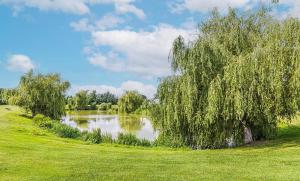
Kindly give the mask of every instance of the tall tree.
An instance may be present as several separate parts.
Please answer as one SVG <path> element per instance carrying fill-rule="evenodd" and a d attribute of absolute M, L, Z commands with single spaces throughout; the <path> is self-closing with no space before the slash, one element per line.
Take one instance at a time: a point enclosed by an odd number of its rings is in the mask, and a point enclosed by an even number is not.
<path fill-rule="evenodd" d="M 30 72 L 21 77 L 19 85 L 17 89 L 17 104 L 32 112 L 33 116 L 37 114 L 43 114 L 54 119 L 59 119 L 64 114 L 65 110 L 65 94 L 67 90 L 70 86 L 69 82 L 61 80 L 60 76 L 57 74 L 46 74 L 48 75 L 39 74 L 35 75 L 32 70 Z"/>
<path fill-rule="evenodd" d="M 89 101 L 89 96 L 88 91 L 84 90 L 81 91 L 80 90 L 77 94 L 76 92 L 75 99 L 75 104 L 76 109 L 81 110 L 83 110 L 88 109 Z"/>
<path fill-rule="evenodd" d="M 177 140 L 183 144 L 197 148 L 212 148 L 221 147 L 233 141 L 237 144 L 243 144 L 246 133 L 252 135 L 254 140 L 268 139 L 274 137 L 277 132 L 277 117 L 292 117 L 298 108 L 300 95 L 300 20 L 292 18 L 281 20 L 273 19 L 265 9 L 252 13 L 238 13 L 230 8 L 228 15 L 222 16 L 217 11 L 213 12 L 211 18 L 202 24 L 201 23 L 198 38 L 187 45 L 182 37 L 178 37 L 174 42 L 171 55 L 171 63 L 174 74 L 162 80 L 158 89 L 159 109 L 161 116 L 159 122 L 162 136 Z"/>

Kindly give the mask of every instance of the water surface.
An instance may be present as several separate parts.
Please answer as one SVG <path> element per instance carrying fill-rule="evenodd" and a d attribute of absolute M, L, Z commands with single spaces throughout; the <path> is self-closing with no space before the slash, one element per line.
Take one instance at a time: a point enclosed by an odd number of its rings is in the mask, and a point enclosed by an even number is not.
<path fill-rule="evenodd" d="M 70 126 L 75 127 L 82 131 L 92 131 L 98 128 L 101 128 L 102 133 L 106 133 L 111 134 L 114 139 L 118 136 L 119 133 L 130 133 L 135 135 L 141 139 L 146 139 L 152 142 L 158 135 L 158 131 L 154 127 L 150 119 L 144 116 L 138 115 L 124 115 L 108 114 L 104 112 L 92 111 L 71 111 L 73 112 L 68 112 L 66 116 L 62 118 L 62 123 L 66 124 Z"/>

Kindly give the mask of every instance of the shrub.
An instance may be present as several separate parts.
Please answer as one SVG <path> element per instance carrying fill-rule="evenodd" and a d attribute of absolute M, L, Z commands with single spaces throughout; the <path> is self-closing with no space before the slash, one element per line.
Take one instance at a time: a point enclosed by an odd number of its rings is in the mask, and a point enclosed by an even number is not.
<path fill-rule="evenodd" d="M 38 125 L 39 127 L 47 129 L 51 129 L 53 126 L 53 122 L 50 118 L 45 116 L 41 114 L 37 114 L 33 119 L 34 124 Z"/>
<path fill-rule="evenodd" d="M 86 131 L 82 133 L 83 140 L 86 141 L 90 141 L 92 143 L 98 144 L 102 142 L 102 140 L 101 129 L 99 128 L 95 130 L 92 131 L 94 132 L 88 132 Z"/>
<path fill-rule="evenodd" d="M 114 143 L 114 139 L 113 139 L 111 134 L 106 134 L 108 133 L 102 135 L 102 142 L 105 143 Z"/>
<path fill-rule="evenodd" d="M 111 103 L 100 103 L 102 104 L 98 105 L 98 110 L 102 111 L 106 111 L 111 109 L 112 105 Z"/>
<path fill-rule="evenodd" d="M 53 126 L 52 131 L 58 135 L 59 136 L 65 138 L 78 138 L 81 134 L 79 130 L 80 129 L 74 128 L 73 127 L 63 124 L 59 123 L 55 123 Z"/>
<path fill-rule="evenodd" d="M 118 105 L 112 105 L 111 108 L 112 111 L 118 112 Z"/>
<path fill-rule="evenodd" d="M 148 147 L 151 146 L 151 142 L 149 140 L 143 139 L 140 141 L 140 146 Z"/>
<path fill-rule="evenodd" d="M 117 143 L 120 144 L 128 145 L 132 145 L 136 146 L 139 145 L 139 139 L 134 135 L 133 134 L 119 133 L 117 140 Z"/>
<path fill-rule="evenodd" d="M 184 146 L 179 140 L 173 139 L 169 137 L 161 135 L 159 135 L 157 139 L 154 141 L 153 145 L 156 146 L 163 146 L 175 148 L 182 147 Z"/>

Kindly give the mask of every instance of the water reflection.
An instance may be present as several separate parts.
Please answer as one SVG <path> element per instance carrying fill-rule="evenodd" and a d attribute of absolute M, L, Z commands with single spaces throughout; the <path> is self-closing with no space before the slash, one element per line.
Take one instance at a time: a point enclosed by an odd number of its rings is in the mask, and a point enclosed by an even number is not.
<path fill-rule="evenodd" d="M 106 114 L 102 112 L 92 111 L 79 111 L 75 112 L 69 112 L 66 116 L 61 119 L 63 123 L 79 129 L 82 131 L 86 130 L 91 131 L 100 128 L 102 133 L 106 133 L 111 134 L 113 138 L 117 137 L 118 133 L 122 132 L 125 133 L 130 133 L 135 134 L 138 138 L 145 139 L 152 141 L 157 137 L 158 133 L 154 128 L 151 122 L 148 118 L 141 116 L 135 115 L 131 116 L 127 115 L 112 115 Z"/>

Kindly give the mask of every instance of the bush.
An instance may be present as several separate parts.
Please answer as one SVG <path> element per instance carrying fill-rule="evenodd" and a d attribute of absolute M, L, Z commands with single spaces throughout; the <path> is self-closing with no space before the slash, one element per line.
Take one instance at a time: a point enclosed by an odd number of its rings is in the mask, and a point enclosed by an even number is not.
<path fill-rule="evenodd" d="M 105 143 L 114 143 L 114 141 L 111 134 L 107 134 L 107 133 L 103 135 L 102 136 L 102 142 Z"/>
<path fill-rule="evenodd" d="M 82 136 L 84 141 L 90 141 L 92 143 L 98 144 L 102 142 L 102 140 L 101 129 L 99 128 L 95 130 L 92 131 L 94 132 L 86 132 L 88 131 L 82 132 Z"/>
<path fill-rule="evenodd" d="M 45 116 L 41 114 L 37 114 L 33 119 L 33 123 L 37 125 L 42 128 L 47 129 L 45 128 L 50 129 L 53 127 L 53 122 L 50 118 Z"/>
<path fill-rule="evenodd" d="M 112 111 L 118 112 L 118 105 L 112 105 L 111 108 Z"/>
<path fill-rule="evenodd" d="M 126 133 L 119 133 L 117 140 L 117 143 L 120 144 L 128 145 L 139 146 L 151 146 L 151 144 L 148 140 L 144 139 L 141 140 L 139 139 L 134 135 L 129 133 L 130 134 Z"/>
<path fill-rule="evenodd" d="M 64 124 L 58 123 L 57 123 L 53 125 L 52 131 L 58 135 L 59 136 L 65 138 L 78 138 L 81 134 L 79 130 L 80 129 L 74 128 L 72 127 Z"/>
<path fill-rule="evenodd" d="M 140 141 L 140 146 L 149 147 L 151 146 L 151 142 L 149 140 L 143 139 Z"/>
<path fill-rule="evenodd" d="M 157 139 L 154 141 L 153 145 L 156 146 L 163 146 L 175 148 L 183 147 L 184 145 L 178 140 L 173 139 L 169 137 L 161 135 L 159 135 Z"/>
<path fill-rule="evenodd" d="M 110 109 L 111 109 L 112 105 L 111 103 L 100 103 L 102 104 L 98 105 L 98 110 L 102 111 L 106 111 Z"/>

